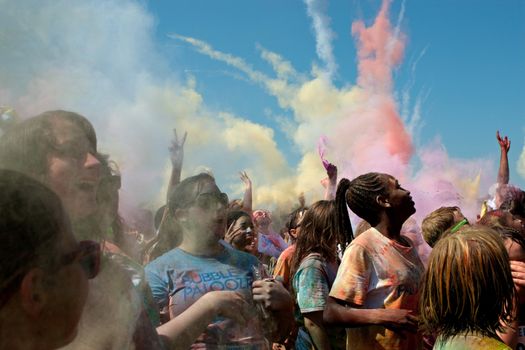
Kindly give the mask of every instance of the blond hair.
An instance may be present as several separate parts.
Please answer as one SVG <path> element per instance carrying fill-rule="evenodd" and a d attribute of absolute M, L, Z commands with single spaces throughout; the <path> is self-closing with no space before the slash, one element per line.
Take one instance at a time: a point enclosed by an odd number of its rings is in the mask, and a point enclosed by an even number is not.
<path fill-rule="evenodd" d="M 456 233 L 443 238 L 437 243 L 432 252 L 429 259 L 428 269 L 423 278 L 420 299 L 420 319 L 423 330 L 429 333 L 438 333 L 444 340 L 458 334 L 476 332 L 489 337 L 497 337 L 496 332 L 502 330 L 504 324 L 508 324 L 512 317 L 512 305 L 515 292 L 510 267 L 508 254 L 501 239 L 495 231 L 485 227 L 465 227 Z"/>
<path fill-rule="evenodd" d="M 457 207 L 441 207 L 432 212 L 423 219 L 421 227 L 423 237 L 428 244 L 433 247 L 442 236 L 445 231 L 454 225 L 455 221 L 454 213 L 460 209 Z"/>

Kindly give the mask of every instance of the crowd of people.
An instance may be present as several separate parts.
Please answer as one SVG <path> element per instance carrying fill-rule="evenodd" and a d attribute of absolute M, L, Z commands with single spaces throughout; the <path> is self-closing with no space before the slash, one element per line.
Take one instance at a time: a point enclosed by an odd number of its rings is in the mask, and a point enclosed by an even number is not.
<path fill-rule="evenodd" d="M 400 349 L 525 349 L 525 192 L 509 183 L 508 154 L 511 140 L 496 134 L 501 153 L 500 164 L 493 196 L 482 202 L 477 218 L 466 218 L 459 207 L 437 207 L 418 225 L 412 217 L 417 208 L 409 193 L 392 174 L 370 172 L 350 179 L 338 179 L 337 167 L 322 159 L 327 175 L 321 182 L 325 189 L 324 199 L 307 204 L 303 195 L 285 218 L 264 208 L 253 208 L 253 185 L 246 171 L 239 174 L 244 187 L 243 199 L 229 199 L 209 172 L 181 179 L 186 134 L 179 138 L 176 132 L 168 152 L 173 166 L 165 202 L 151 217 L 152 228 L 138 230 L 119 215 L 120 168 L 109 156 L 98 151 L 96 132 L 87 118 L 71 111 L 49 111 L 10 125 L 1 132 L 0 145 L 0 349 L 84 349 L 88 350 L 157 349 Z M 349 213 L 360 219 L 353 226 Z"/>

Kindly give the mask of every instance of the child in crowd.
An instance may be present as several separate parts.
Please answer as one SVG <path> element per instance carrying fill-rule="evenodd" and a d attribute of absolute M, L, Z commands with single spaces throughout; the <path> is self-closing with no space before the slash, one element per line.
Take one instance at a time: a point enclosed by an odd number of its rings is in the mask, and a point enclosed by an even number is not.
<path fill-rule="evenodd" d="M 297 239 L 291 266 L 291 273 L 293 277 L 293 289 L 297 303 L 296 320 L 300 326 L 295 345 L 296 350 L 320 349 L 344 349 L 346 344 L 344 329 L 336 327 L 326 328 L 323 321 L 323 312 L 325 308 L 329 293 L 336 276 L 338 267 L 337 244 L 345 246 L 344 236 L 340 235 L 336 227 L 334 202 L 323 200 L 315 203 L 309 208 L 301 222 L 301 233 Z"/>
<path fill-rule="evenodd" d="M 420 301 L 420 318 L 425 331 L 438 335 L 434 348 L 438 350 L 449 350 L 463 349 L 484 350 L 511 349 L 498 338 L 497 332 L 503 331 L 513 318 L 513 308 L 515 293 L 509 261 L 509 257 L 500 237 L 492 229 L 481 227 L 466 227 L 456 233 L 443 238 L 436 244 L 431 254 L 428 269 L 423 279 Z"/>
<path fill-rule="evenodd" d="M 429 214 L 424 218 L 421 225 L 423 237 L 429 246 L 433 247 L 442 236 L 445 231 L 449 229 L 459 229 L 463 224 L 468 224 L 468 220 L 464 216 L 459 207 L 440 207 Z"/>

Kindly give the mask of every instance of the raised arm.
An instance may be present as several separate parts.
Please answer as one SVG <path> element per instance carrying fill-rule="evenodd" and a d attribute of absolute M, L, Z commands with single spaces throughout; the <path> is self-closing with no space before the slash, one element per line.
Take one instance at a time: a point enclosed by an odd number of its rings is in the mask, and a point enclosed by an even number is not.
<path fill-rule="evenodd" d="M 180 182 L 182 168 L 184 155 L 184 145 L 187 135 L 186 131 L 181 139 L 178 138 L 176 129 L 173 129 L 174 135 L 171 145 L 169 148 L 171 162 L 172 164 L 172 169 L 169 183 L 168 188 L 168 197 L 172 188 Z"/>
<path fill-rule="evenodd" d="M 240 178 L 242 182 L 243 182 L 245 186 L 245 190 L 243 200 L 242 210 L 250 214 L 251 216 L 252 210 L 252 192 L 253 192 L 251 179 L 249 177 L 245 171 L 241 172 L 240 173 Z"/>
<path fill-rule="evenodd" d="M 327 178 L 323 179 L 321 182 L 325 188 L 325 192 L 324 199 L 327 200 L 335 200 L 336 189 L 337 185 L 337 167 L 331 163 L 327 166 L 326 170 L 327 174 Z"/>
<path fill-rule="evenodd" d="M 507 184 L 509 183 L 509 176 L 508 153 L 510 149 L 511 142 L 506 135 L 503 139 L 500 135 L 498 130 L 496 135 L 500 148 L 501 152 L 500 157 L 500 163 L 498 173 L 497 181 L 498 185 Z"/>

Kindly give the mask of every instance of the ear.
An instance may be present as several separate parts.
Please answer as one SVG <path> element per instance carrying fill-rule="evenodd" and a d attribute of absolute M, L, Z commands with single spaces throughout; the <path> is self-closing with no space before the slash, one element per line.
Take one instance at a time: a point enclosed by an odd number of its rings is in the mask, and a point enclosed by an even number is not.
<path fill-rule="evenodd" d="M 387 197 L 383 195 L 379 195 L 377 196 L 376 197 L 376 203 L 380 205 L 380 206 L 384 208 L 388 208 L 392 206 L 391 205 Z"/>
<path fill-rule="evenodd" d="M 173 214 L 173 218 L 177 221 L 182 222 L 186 221 L 187 209 L 176 209 L 174 213 Z"/>
<path fill-rule="evenodd" d="M 30 317 L 35 318 L 40 315 L 45 305 L 47 298 L 47 296 L 44 284 L 44 273 L 42 269 L 38 268 L 34 268 L 26 273 L 22 280 L 20 287 L 20 294 L 21 306 Z"/>
<path fill-rule="evenodd" d="M 290 236 L 294 237 L 292 238 L 297 238 L 297 229 L 290 229 L 289 232 Z"/>

